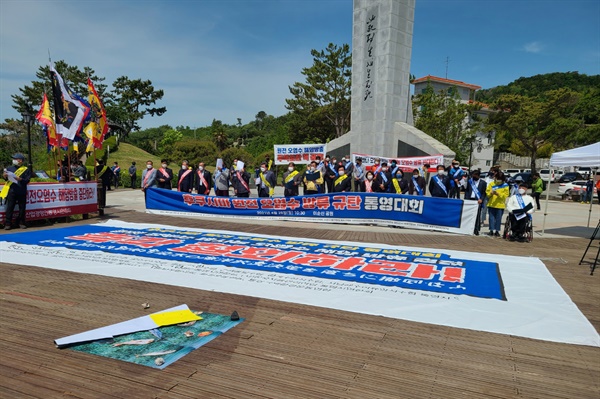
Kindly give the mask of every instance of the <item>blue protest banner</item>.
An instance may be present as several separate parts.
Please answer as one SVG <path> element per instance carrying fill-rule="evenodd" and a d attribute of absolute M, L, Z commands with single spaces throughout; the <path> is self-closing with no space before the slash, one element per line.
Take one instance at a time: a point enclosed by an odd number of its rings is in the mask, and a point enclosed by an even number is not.
<path fill-rule="evenodd" d="M 445 231 L 464 234 L 473 234 L 478 205 L 475 201 L 382 193 L 336 193 L 293 197 L 247 198 L 220 197 L 199 195 L 160 189 L 148 189 L 146 199 L 146 208 L 150 213 L 177 212 L 197 213 L 236 217 L 260 217 L 272 219 L 346 223 L 366 223 L 391 225 L 421 229 Z"/>

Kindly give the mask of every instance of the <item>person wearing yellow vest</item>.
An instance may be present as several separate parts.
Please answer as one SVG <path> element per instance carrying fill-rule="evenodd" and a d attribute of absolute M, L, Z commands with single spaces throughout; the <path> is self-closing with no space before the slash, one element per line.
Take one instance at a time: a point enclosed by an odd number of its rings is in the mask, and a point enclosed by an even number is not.
<path fill-rule="evenodd" d="M 351 186 L 352 181 L 350 176 L 346 173 L 346 169 L 344 165 L 339 165 L 338 170 L 338 177 L 334 180 L 333 187 L 333 192 L 348 192 L 352 191 Z"/>
<path fill-rule="evenodd" d="M 315 161 L 312 161 L 309 167 L 305 172 L 303 180 L 304 186 L 304 195 L 310 195 L 317 194 L 326 192 L 323 185 L 324 181 L 323 175 L 321 171 L 317 169 L 317 165 Z"/>
<path fill-rule="evenodd" d="M 488 234 L 490 236 L 500 237 L 499 233 L 501 226 L 502 215 L 506 206 L 506 201 L 510 193 L 510 187 L 505 181 L 505 175 L 500 171 L 496 173 L 496 174 L 493 182 L 487 185 L 486 192 L 488 199 L 487 205 L 489 214 L 489 228 L 490 230 Z"/>
<path fill-rule="evenodd" d="M 301 181 L 301 175 L 295 168 L 294 162 L 290 162 L 288 165 L 288 171 L 283 173 L 282 184 L 284 188 L 284 196 L 286 197 L 299 196 L 299 185 Z"/>
<path fill-rule="evenodd" d="M 269 170 L 266 162 L 262 162 L 260 166 L 260 171 L 258 177 L 256 181 L 258 189 L 258 197 L 272 197 L 274 194 L 274 188 L 277 184 L 275 175 L 273 171 Z"/>
<path fill-rule="evenodd" d="M 16 223 L 23 229 L 27 228 L 26 224 L 26 211 L 27 185 L 31 178 L 31 171 L 24 163 L 25 158 L 22 154 L 18 153 L 12 156 L 12 165 L 5 169 L 3 173 L 3 178 L 7 181 L 0 193 L 0 200 L 6 203 L 6 210 L 4 224 L 4 229 L 9 231 L 12 227 L 12 222 L 14 209 L 17 204 L 19 207 L 19 211 Z"/>

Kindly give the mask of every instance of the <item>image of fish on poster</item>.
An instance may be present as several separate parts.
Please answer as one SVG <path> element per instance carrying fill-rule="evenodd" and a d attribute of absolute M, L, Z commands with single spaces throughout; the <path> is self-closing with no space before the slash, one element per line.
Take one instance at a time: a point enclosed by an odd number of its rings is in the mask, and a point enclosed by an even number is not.
<path fill-rule="evenodd" d="M 153 368 L 162 369 L 173 363 L 194 350 L 217 338 L 230 329 L 241 323 L 245 319 L 232 320 L 230 315 L 195 312 L 201 316 L 200 320 L 123 335 L 109 339 L 95 341 L 78 344 L 68 347 L 68 349 L 133 363 Z"/>

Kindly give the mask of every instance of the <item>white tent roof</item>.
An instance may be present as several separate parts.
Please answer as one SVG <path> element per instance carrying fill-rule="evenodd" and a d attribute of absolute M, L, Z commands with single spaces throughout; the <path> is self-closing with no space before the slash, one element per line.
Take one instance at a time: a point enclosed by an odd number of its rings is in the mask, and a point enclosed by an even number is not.
<path fill-rule="evenodd" d="M 550 166 L 575 166 L 600 167 L 600 142 L 586 146 L 560 152 L 552 154 L 550 161 Z"/>

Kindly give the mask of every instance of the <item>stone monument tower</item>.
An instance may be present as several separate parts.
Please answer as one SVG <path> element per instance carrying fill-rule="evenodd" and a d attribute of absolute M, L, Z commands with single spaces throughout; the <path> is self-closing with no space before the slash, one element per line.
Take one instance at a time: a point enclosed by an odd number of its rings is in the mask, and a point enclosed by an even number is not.
<path fill-rule="evenodd" d="M 328 152 L 339 156 L 349 154 L 353 152 L 392 157 L 418 156 L 444 153 L 445 158 L 454 158 L 454 153 L 447 147 L 413 126 L 412 108 L 410 98 L 410 67 L 415 6 L 415 0 L 354 0 L 353 28 L 351 121 L 351 130 L 343 136 L 332 141 L 327 146 Z"/>

